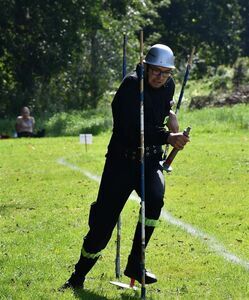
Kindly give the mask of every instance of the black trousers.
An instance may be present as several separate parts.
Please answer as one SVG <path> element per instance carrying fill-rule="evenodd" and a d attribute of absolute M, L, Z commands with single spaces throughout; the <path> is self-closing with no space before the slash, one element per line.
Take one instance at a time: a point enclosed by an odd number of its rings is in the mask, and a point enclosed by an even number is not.
<path fill-rule="evenodd" d="M 134 189 L 140 197 L 141 183 L 140 175 L 141 171 L 141 166 L 139 161 L 130 159 L 107 157 L 103 172 L 97 200 L 91 206 L 89 218 L 89 231 L 84 239 L 83 244 L 84 251 L 90 254 L 96 254 L 105 248 L 110 239 L 120 214 L 129 196 Z M 165 189 L 165 183 L 162 169 L 159 163 L 159 159 L 151 158 L 150 157 L 145 159 L 145 213 L 146 219 L 153 220 L 158 220 L 164 203 L 163 200 Z M 135 244 L 140 245 L 140 241 L 135 241 L 134 237 L 133 247 L 134 249 Z"/>
<path fill-rule="evenodd" d="M 89 231 L 84 239 L 83 246 L 84 250 L 90 254 L 96 254 L 105 248 L 110 239 L 120 214 L 124 206 L 132 191 L 135 190 L 140 197 L 141 184 L 141 180 L 140 176 L 141 168 L 140 162 L 132 159 L 120 159 L 107 157 L 102 177 L 97 200 L 91 206 L 89 218 Z M 162 168 L 157 160 L 149 158 L 145 160 L 145 215 L 146 219 L 154 220 L 158 220 L 163 206 L 163 200 L 165 189 L 165 183 Z"/>
<path fill-rule="evenodd" d="M 25 137 L 32 137 L 35 135 L 31 132 L 21 132 L 17 133 L 17 135 L 18 138 Z"/>

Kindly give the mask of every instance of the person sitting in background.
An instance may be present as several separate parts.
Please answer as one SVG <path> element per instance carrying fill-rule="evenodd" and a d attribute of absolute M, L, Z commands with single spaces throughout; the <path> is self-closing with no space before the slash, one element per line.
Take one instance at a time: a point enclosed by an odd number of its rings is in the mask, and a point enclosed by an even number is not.
<path fill-rule="evenodd" d="M 21 115 L 17 117 L 15 127 L 17 135 L 17 137 L 33 137 L 34 135 L 34 129 L 35 121 L 34 117 L 30 116 L 30 111 L 28 107 L 23 107 L 21 110 Z"/>

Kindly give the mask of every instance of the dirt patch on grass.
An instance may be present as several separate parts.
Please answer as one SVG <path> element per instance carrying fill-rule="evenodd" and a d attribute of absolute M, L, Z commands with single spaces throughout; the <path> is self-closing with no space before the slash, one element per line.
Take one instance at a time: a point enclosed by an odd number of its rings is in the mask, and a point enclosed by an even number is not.
<path fill-rule="evenodd" d="M 214 107 L 231 106 L 236 104 L 243 103 L 249 104 L 249 85 L 247 85 L 238 88 L 230 94 L 220 94 L 214 95 L 214 94 L 206 96 L 197 96 L 192 98 L 190 102 L 189 107 L 191 109 L 200 109 L 206 107 Z"/>

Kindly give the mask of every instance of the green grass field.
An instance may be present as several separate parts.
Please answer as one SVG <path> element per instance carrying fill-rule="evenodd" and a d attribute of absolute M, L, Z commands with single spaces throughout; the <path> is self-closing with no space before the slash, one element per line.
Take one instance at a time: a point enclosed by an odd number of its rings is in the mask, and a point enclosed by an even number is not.
<path fill-rule="evenodd" d="M 173 164 L 174 169 L 171 175 L 166 175 L 167 187 L 164 210 L 171 214 L 172 219 L 166 220 L 162 218 L 147 250 L 146 264 L 159 278 L 158 283 L 147 287 L 147 299 L 249 299 L 249 221 L 248 214 L 249 192 L 249 140 L 248 127 L 249 111 L 247 106 L 234 109 L 187 113 L 181 118 L 182 126 L 192 125 L 191 142 L 184 151 L 180 152 Z M 98 190 L 98 183 L 83 174 L 80 170 L 86 170 L 100 177 L 103 168 L 105 151 L 110 135 L 110 131 L 95 137 L 87 152 L 77 137 L 69 137 L 34 139 L 12 139 L 0 141 L 0 224 L 1 228 L 0 251 L 0 299 L 81 299 L 92 300 L 97 299 L 124 300 L 140 298 L 140 291 L 121 290 L 109 284 L 109 280 L 115 280 L 114 266 L 115 256 L 115 233 L 95 268 L 88 275 L 84 291 L 74 294 L 71 290 L 61 294 L 58 289 L 69 276 L 79 255 L 83 237 L 88 229 L 88 218 L 89 206 L 96 198 Z M 121 263 L 123 270 L 130 249 L 139 208 L 138 202 L 129 200 L 122 214 L 122 230 Z M 79 168 L 74 170 L 57 162 L 61 159 Z M 128 279 L 124 276 L 121 281 L 128 283 Z"/>

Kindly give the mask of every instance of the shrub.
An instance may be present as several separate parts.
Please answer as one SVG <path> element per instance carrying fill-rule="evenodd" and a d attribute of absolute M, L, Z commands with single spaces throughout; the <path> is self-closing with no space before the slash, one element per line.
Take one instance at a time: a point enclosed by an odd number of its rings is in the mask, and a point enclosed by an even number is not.
<path fill-rule="evenodd" d="M 15 128 L 15 120 L 7 119 L 1 119 L 0 122 L 0 135 L 3 135 L 14 136 Z"/>
<path fill-rule="evenodd" d="M 223 65 L 219 65 L 212 79 L 211 88 L 215 90 L 226 90 L 230 88 L 231 88 L 232 84 L 233 73 L 233 69 Z"/>
<path fill-rule="evenodd" d="M 93 110 L 81 111 L 62 112 L 56 114 L 47 121 L 45 126 L 47 134 L 50 136 L 71 136 L 78 135 L 81 133 L 90 133 L 95 135 L 110 128 L 112 124 L 111 113 L 107 109 L 104 111 Z"/>
<path fill-rule="evenodd" d="M 248 83 L 249 79 L 249 57 L 241 57 L 237 59 L 233 67 L 234 67 L 234 71 L 233 82 L 234 86 L 237 87 L 244 84 Z"/>

